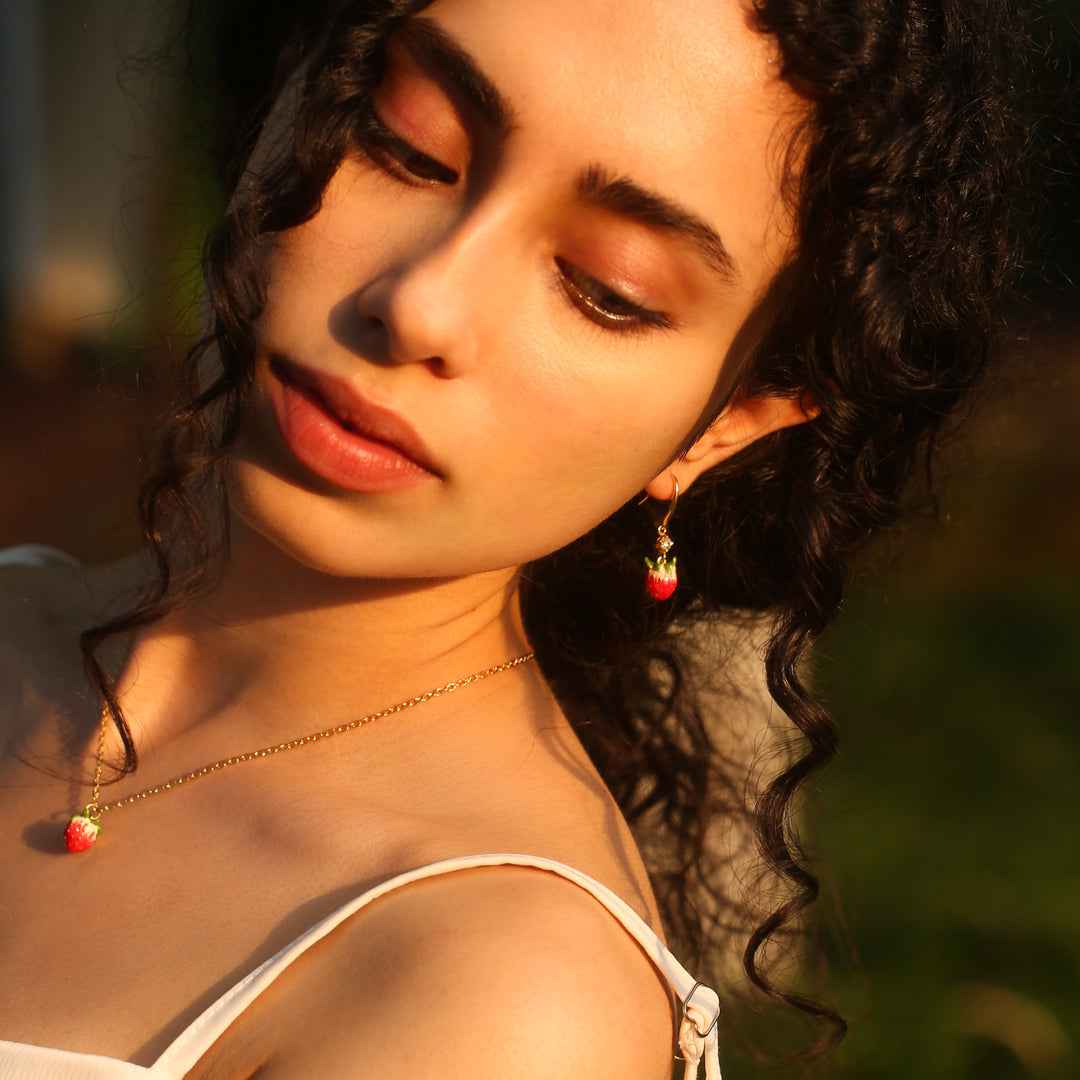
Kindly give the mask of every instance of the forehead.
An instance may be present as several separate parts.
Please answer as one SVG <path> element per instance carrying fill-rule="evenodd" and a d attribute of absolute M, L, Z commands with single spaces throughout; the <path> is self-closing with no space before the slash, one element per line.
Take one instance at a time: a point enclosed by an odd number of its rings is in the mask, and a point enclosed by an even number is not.
<path fill-rule="evenodd" d="M 719 230 L 734 258 L 755 278 L 782 262 L 791 229 L 779 195 L 787 147 L 802 112 L 800 98 L 780 79 L 775 42 L 754 27 L 752 5 L 742 0 L 437 0 L 424 12 L 465 49 L 511 102 L 525 145 L 532 141 L 547 168 L 576 170 L 594 163 L 684 204 Z"/>

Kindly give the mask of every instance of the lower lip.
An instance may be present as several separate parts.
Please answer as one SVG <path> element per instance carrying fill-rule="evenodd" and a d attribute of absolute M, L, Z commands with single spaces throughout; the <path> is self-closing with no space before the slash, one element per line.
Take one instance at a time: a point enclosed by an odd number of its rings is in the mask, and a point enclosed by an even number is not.
<path fill-rule="evenodd" d="M 286 445 L 296 459 L 314 473 L 338 487 L 357 492 L 377 493 L 398 491 L 437 477 L 395 448 L 343 427 L 318 396 L 306 388 L 272 370 L 270 381 L 270 395 L 279 430 Z"/>

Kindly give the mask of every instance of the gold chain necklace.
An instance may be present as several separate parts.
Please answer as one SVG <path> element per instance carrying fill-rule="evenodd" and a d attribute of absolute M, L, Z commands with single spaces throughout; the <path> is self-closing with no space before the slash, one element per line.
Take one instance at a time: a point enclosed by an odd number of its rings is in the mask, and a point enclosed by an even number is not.
<path fill-rule="evenodd" d="M 353 721 L 281 743 L 219 760 L 166 782 L 104 805 L 99 804 L 106 734 L 108 729 L 108 709 L 103 707 L 96 758 L 91 800 L 80 814 L 73 815 L 64 831 L 64 840 L 69 852 L 85 851 L 96 842 L 100 829 L 100 818 L 105 813 L 179 787 L 226 768 L 305 746 L 353 730 L 390 715 L 401 712 L 518 666 L 534 659 L 535 654 L 530 652 L 500 664 L 451 682 Z"/>

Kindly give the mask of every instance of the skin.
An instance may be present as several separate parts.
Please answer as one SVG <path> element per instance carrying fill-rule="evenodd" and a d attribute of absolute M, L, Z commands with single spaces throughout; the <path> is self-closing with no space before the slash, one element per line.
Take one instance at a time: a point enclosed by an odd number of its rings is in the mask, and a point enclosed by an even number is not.
<path fill-rule="evenodd" d="M 738 374 L 737 337 L 754 318 L 793 241 L 779 190 L 781 161 L 800 107 L 737 0 L 658 5 L 645 0 L 437 0 L 423 16 L 473 58 L 514 114 L 503 135 L 472 108 L 414 43 L 397 41 L 374 110 L 393 136 L 374 157 L 358 147 L 340 166 L 315 217 L 268 247 L 269 304 L 259 326 L 255 385 L 228 480 L 234 522 L 231 566 L 219 586 L 141 635 L 121 677 L 122 702 L 140 748 L 141 768 L 105 793 L 116 799 L 222 757 L 347 721 L 527 650 L 515 596 L 519 566 L 575 538 L 643 489 L 659 500 L 761 435 L 809 417 L 799 401 L 735 399 L 684 454 L 679 451 L 727 398 Z M 569 862 L 608 885 L 659 927 L 646 876 L 625 824 L 533 665 L 315 747 L 235 769 L 106 817 L 102 842 L 84 857 L 53 855 L 62 820 L 84 801 L 98 723 L 78 666 L 77 633 L 138 579 L 130 567 L 87 573 L 69 569 L 4 571 L 0 599 L 6 753 L 0 761 L 0 803 L 9 826 L 0 840 L 1 1038 L 149 1063 L 218 993 L 358 890 L 425 861 L 485 851 L 523 851 Z M 671 1013 L 664 987 L 634 944 L 603 910 L 573 886 L 530 870 L 477 870 L 407 889 L 349 921 L 296 965 L 207 1053 L 193 1077 L 385 1077 L 667 1077 L 671 1068 Z M 291 456 L 272 419 L 273 358 L 340 377 L 406 418 L 428 445 L 438 473 L 402 491 L 373 495 L 338 489 Z M 632 181 L 690 210 L 721 237 L 735 272 L 719 273 L 690 240 L 581 199 L 577 180 L 591 168 Z M 612 325 L 631 300 L 671 325 Z M 453 182 L 415 175 L 416 151 L 457 175 Z"/>

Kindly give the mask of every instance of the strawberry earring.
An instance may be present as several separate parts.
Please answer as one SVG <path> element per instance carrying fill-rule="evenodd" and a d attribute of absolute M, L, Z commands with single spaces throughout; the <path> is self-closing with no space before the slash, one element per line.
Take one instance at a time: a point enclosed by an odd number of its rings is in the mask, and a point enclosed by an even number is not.
<path fill-rule="evenodd" d="M 646 587 L 650 595 L 657 600 L 667 600 L 674 592 L 677 586 L 676 558 L 667 556 L 674 544 L 667 531 L 667 526 L 677 503 L 679 492 L 678 480 L 673 478 L 674 491 L 663 520 L 658 527 L 655 549 L 655 560 L 646 557 L 645 561 L 647 568 Z"/>

